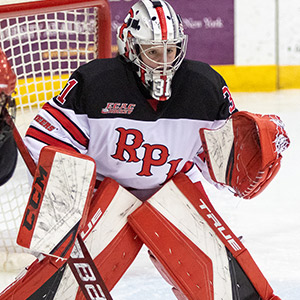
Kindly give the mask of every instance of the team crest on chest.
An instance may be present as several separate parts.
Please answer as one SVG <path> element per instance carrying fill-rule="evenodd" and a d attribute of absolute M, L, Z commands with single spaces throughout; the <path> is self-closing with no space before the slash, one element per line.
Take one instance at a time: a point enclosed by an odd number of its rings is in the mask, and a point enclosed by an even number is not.
<path fill-rule="evenodd" d="M 130 115 L 133 111 L 136 105 L 137 104 L 125 103 L 124 103 L 111 102 L 107 103 L 106 107 L 102 109 L 101 113 L 104 114 L 126 114 Z"/>

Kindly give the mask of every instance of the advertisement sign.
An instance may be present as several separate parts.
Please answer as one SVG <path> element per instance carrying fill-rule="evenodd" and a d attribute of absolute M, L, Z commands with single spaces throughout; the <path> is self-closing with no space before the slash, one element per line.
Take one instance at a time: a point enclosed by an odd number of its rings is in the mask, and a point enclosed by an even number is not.
<path fill-rule="evenodd" d="M 184 0 L 169 0 L 168 2 L 172 5 L 174 9 L 182 18 L 185 32 L 189 37 L 188 45 L 187 58 L 198 60 L 214 65 L 219 65 L 234 64 L 234 0 Z M 110 0 L 110 4 L 112 17 L 113 49 L 115 53 L 117 52 L 115 35 L 117 29 L 123 22 L 131 6 L 138 1 L 134 0 Z"/>

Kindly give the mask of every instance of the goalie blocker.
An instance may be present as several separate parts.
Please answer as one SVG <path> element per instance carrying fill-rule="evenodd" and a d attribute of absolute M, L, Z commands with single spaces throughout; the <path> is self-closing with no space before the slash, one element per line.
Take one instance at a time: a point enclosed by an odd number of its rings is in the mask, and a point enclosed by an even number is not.
<path fill-rule="evenodd" d="M 28 248 L 35 252 L 51 255 L 62 258 L 68 258 L 73 247 L 77 234 L 85 224 L 96 179 L 96 168 L 94 160 L 88 156 L 64 150 L 51 146 L 47 146 L 42 149 L 32 186 L 32 188 L 21 224 L 17 239 L 17 243 L 21 246 Z"/>

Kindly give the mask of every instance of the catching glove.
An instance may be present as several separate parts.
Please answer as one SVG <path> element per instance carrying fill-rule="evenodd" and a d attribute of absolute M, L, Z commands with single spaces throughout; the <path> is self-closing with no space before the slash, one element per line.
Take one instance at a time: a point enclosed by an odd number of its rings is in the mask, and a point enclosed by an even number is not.
<path fill-rule="evenodd" d="M 246 199 L 250 199 L 262 192 L 275 176 L 279 170 L 282 156 L 281 153 L 289 146 L 290 141 L 284 128 L 284 124 L 277 115 L 263 115 L 246 112 L 238 112 L 233 114 L 221 128 L 215 130 L 201 129 L 200 134 L 204 150 L 204 154 L 211 177 L 214 181 L 230 187 L 234 190 L 235 195 Z"/>

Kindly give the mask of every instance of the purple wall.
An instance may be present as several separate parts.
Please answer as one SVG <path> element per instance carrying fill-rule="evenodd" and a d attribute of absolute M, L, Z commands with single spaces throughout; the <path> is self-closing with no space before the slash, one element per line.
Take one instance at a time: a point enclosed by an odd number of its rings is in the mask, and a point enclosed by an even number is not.
<path fill-rule="evenodd" d="M 187 57 L 191 59 L 200 60 L 214 65 L 227 64 L 234 64 L 234 0 L 168 0 L 177 13 L 181 15 L 184 24 L 185 32 L 189 37 Z M 117 43 L 115 37 L 116 29 L 123 21 L 130 8 L 136 1 L 116 0 L 110 1 L 112 17 L 113 46 Z"/>

